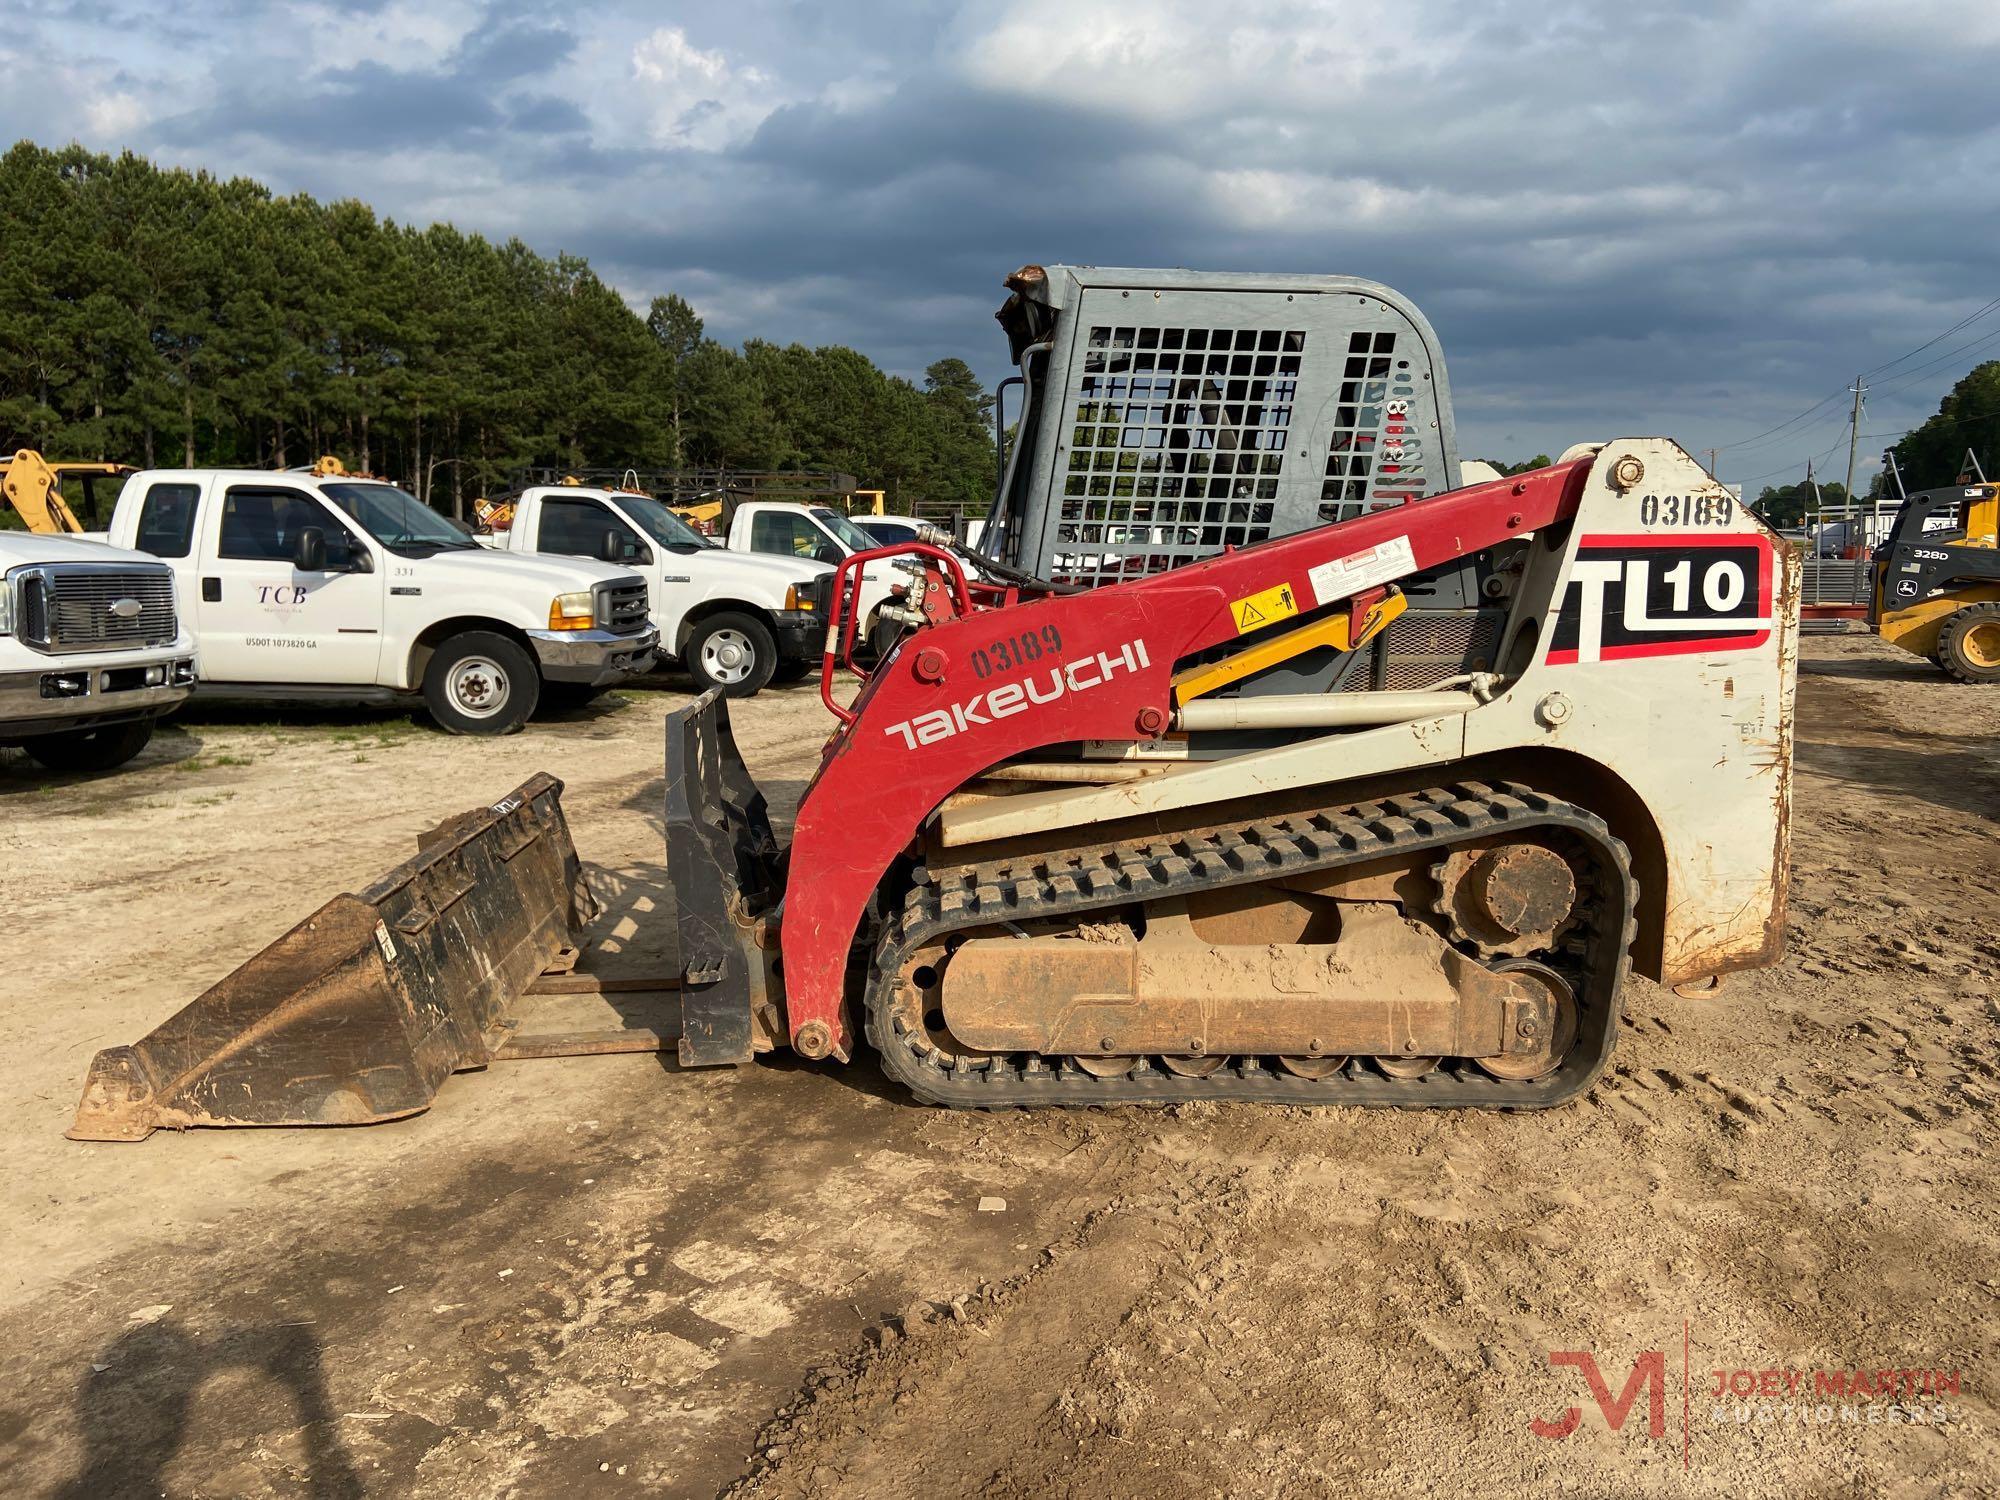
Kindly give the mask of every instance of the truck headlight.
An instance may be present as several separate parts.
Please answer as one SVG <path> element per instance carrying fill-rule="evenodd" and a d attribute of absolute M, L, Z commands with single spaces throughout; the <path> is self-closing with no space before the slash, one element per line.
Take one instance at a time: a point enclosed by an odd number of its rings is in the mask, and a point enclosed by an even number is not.
<path fill-rule="evenodd" d="M 563 593 L 552 601 L 549 613 L 548 628 L 552 630 L 589 630 L 594 626 L 594 600 L 591 591 Z"/>
<path fill-rule="evenodd" d="M 809 610 L 814 608 L 813 596 L 796 585 L 787 586 L 785 598 L 785 607 L 788 611 Z"/>
<path fill-rule="evenodd" d="M 0 576 L 0 636 L 12 634 L 12 600 L 13 588 L 4 576 Z"/>

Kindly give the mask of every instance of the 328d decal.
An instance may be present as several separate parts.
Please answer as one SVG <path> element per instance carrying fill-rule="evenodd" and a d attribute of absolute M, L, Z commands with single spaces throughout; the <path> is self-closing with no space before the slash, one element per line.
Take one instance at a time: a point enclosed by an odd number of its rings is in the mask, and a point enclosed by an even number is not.
<path fill-rule="evenodd" d="M 1665 655 L 1754 649 L 1766 641 L 1772 628 L 1774 559 L 1768 539 L 1754 534 L 1651 534 L 1583 537 L 1561 600 L 1547 661 L 1553 665 Z"/>

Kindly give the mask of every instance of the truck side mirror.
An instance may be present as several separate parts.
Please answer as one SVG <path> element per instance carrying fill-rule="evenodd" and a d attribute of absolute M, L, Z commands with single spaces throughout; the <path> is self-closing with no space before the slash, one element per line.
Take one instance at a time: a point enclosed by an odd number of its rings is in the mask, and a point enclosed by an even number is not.
<path fill-rule="evenodd" d="M 307 526 L 299 529 L 293 537 L 292 559 L 296 569 L 303 572 L 325 572 L 327 565 L 327 554 L 325 532 L 319 527 Z"/>
<path fill-rule="evenodd" d="M 327 538 L 324 565 L 328 571 L 361 574 L 373 572 L 372 559 L 364 546 L 343 528 L 335 526 Z"/>
<path fill-rule="evenodd" d="M 615 528 L 606 528 L 601 535 L 598 555 L 599 560 L 609 563 L 618 563 L 624 561 L 625 549 L 620 533 Z"/>

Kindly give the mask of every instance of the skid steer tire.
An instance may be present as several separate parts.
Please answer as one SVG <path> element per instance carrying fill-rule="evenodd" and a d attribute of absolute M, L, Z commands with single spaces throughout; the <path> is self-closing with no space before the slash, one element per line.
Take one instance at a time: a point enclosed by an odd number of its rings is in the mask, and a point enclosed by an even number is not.
<path fill-rule="evenodd" d="M 22 747 L 31 758 L 52 772 L 100 773 L 114 769 L 136 757 L 152 739 L 154 722 L 146 719 L 92 729 L 81 729 L 41 736 L 26 742 Z"/>
<path fill-rule="evenodd" d="M 1954 679 L 1969 684 L 2000 684 L 2000 603 L 1984 602 L 1965 606 L 1951 615 L 1940 631 L 1937 658 L 1939 666 Z"/>
<path fill-rule="evenodd" d="M 451 733 L 479 736 L 498 736 L 517 731 L 533 713 L 541 696 L 538 664 L 525 648 L 503 635 L 487 631 L 469 631 L 446 640 L 435 651 L 424 673 L 423 694 L 430 713 L 439 725 Z"/>

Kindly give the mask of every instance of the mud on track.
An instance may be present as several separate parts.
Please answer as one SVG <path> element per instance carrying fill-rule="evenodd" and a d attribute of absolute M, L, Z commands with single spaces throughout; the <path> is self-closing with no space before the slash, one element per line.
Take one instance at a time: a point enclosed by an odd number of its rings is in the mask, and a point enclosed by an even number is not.
<path fill-rule="evenodd" d="M 598 967 L 635 973 L 660 964 L 659 762 L 665 691 L 483 745 L 356 715 L 282 727 L 218 715 L 165 735 L 129 775 L 51 785 L 14 753 L 0 758 L 0 850 L 9 871 L 0 1032 L 15 1077 L 1 1100 L 0 1465 L 13 1492 L 225 1494 L 948 1494 L 1166 1496 L 1369 1490 L 1585 1494 L 1987 1494 L 2000 1480 L 1994 1417 L 2000 1200 L 1991 1163 L 1999 1082 L 2000 694 L 1962 687 L 1866 638 L 1809 639 L 1801 684 L 1793 946 L 1782 966 L 1693 1001 L 1635 982 L 1611 1075 L 1580 1104 L 1540 1116 L 1436 1116 L 1219 1108 L 983 1117 L 911 1108 L 868 1066 L 682 1074 L 654 1057 L 522 1063 L 452 1080 L 428 1116 L 368 1130 L 165 1134 L 141 1146 L 80 1146 L 60 1138 L 91 1051 L 136 1036 L 322 898 L 401 859 L 419 826 L 547 767 L 562 776 L 577 844 L 608 898 Z M 1949 1425 L 1715 1423 L 1712 1369 L 1959 1369 Z M 770 691 L 737 716 L 751 767 L 787 813 L 826 728 L 814 694 Z M 1595 1350 L 1614 1395 L 1645 1350 L 1666 1354 L 1665 1437 L 1649 1438 L 1645 1396 L 1614 1434 L 1574 1370 L 1550 1368 L 1550 1350 Z M 1575 1404 L 1583 1421 L 1561 1442 L 1528 1430 Z M 1683 1463 L 1683 1326 L 1690 1388 Z"/>

